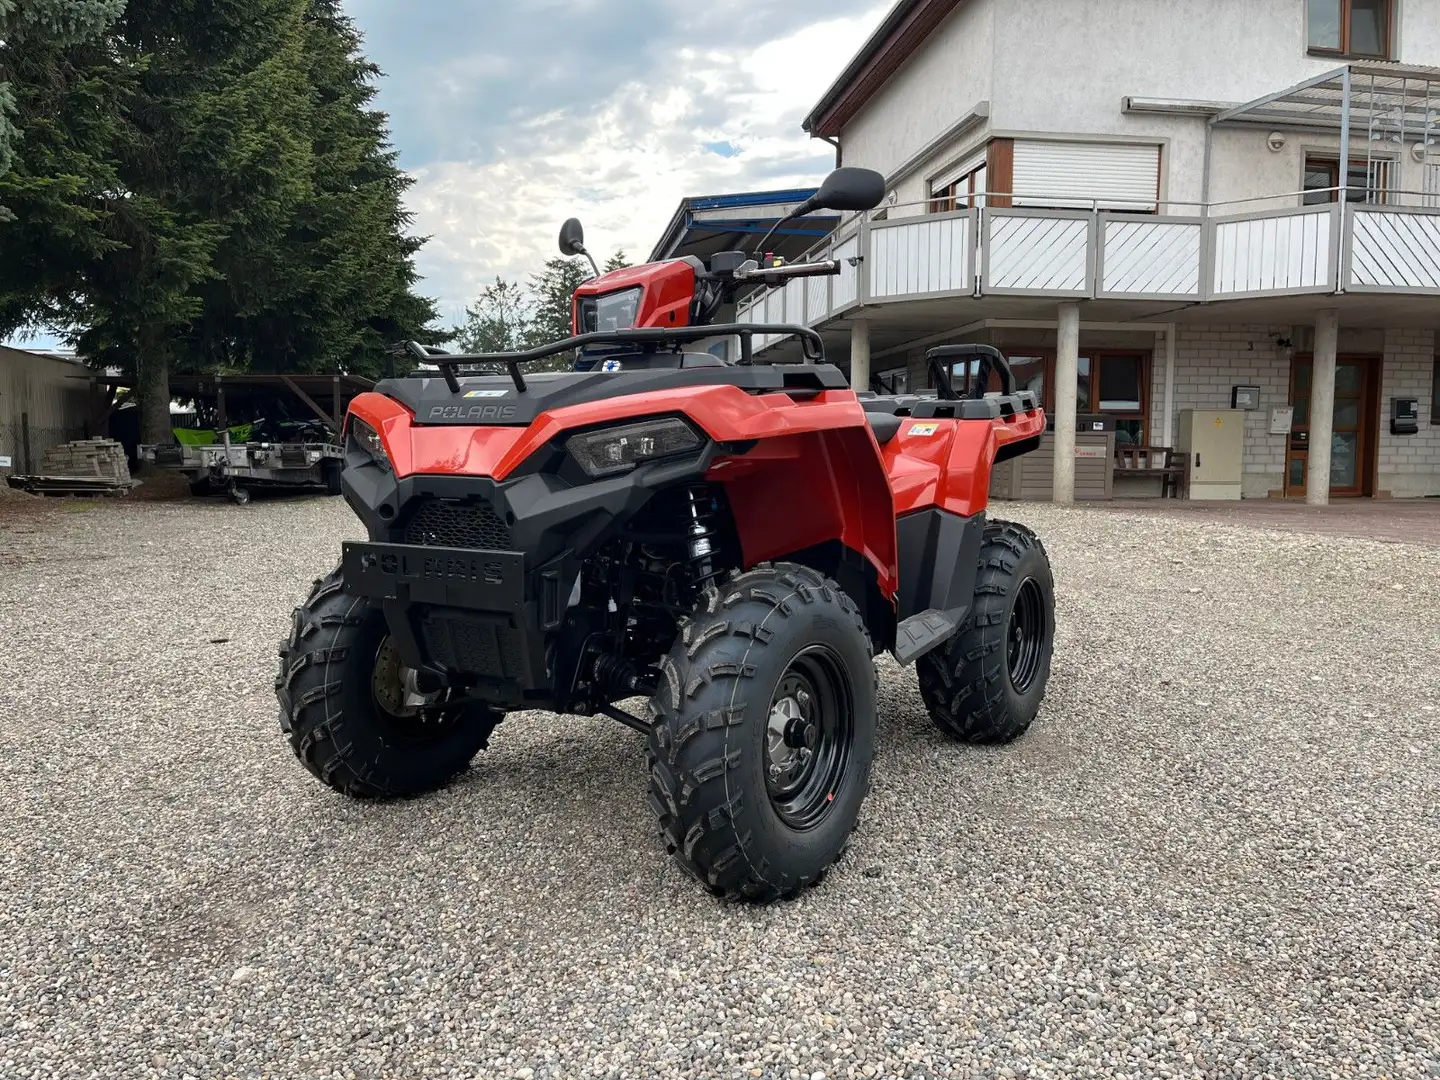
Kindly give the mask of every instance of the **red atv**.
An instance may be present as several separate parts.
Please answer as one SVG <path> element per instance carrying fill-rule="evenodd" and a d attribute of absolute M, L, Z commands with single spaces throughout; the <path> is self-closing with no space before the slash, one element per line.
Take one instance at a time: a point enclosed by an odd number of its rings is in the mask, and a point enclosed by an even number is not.
<path fill-rule="evenodd" d="M 276 680 L 281 725 L 303 765 L 331 787 L 357 797 L 409 795 L 437 789 L 466 768 L 508 712 L 535 710 L 613 718 L 648 739 L 650 802 L 669 854 L 717 895 L 772 901 L 818 881 L 843 851 L 869 787 L 878 708 L 875 658 L 882 650 L 918 667 L 920 692 L 934 722 L 950 737 L 976 743 L 1014 740 L 1033 722 L 1048 680 L 1054 631 L 1053 580 L 1044 547 L 1027 527 L 985 518 L 992 465 L 1037 447 L 1046 422 L 1031 391 L 1016 391 L 1006 359 L 987 345 L 931 349 L 932 393 L 901 397 L 855 393 L 810 328 L 711 322 L 745 286 L 840 271 L 838 262 L 786 265 L 727 251 L 705 263 L 688 257 L 595 277 L 576 292 L 576 336 L 527 353 L 456 356 L 411 346 L 432 370 L 387 380 L 351 401 L 344 429 L 343 493 L 371 540 L 344 543 L 341 561 L 295 612 Z M 868 210 L 884 196 L 878 173 L 840 168 L 800 210 Z M 755 333 L 799 338 L 801 363 L 758 362 L 750 345 Z M 684 347 L 706 339 L 739 340 L 737 361 Z M 575 370 L 525 373 L 526 363 L 576 352 Z M 577 221 L 562 229 L 562 251 L 585 254 Z M 621 708 L 634 697 L 650 698 L 645 717 Z"/>

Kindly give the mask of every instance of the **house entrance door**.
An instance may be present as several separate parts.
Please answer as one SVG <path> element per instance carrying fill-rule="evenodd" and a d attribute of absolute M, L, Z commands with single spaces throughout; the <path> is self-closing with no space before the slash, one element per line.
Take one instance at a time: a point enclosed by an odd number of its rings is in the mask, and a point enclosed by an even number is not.
<path fill-rule="evenodd" d="M 1336 385 L 1331 446 L 1330 493 L 1336 497 L 1373 496 L 1373 475 L 1378 446 L 1377 419 L 1380 357 L 1342 356 L 1337 358 Z M 1309 411 L 1314 359 L 1308 355 L 1297 355 L 1292 362 L 1290 396 L 1293 417 L 1287 452 L 1284 489 L 1286 497 L 1302 497 L 1306 494 L 1309 476 L 1308 458 L 1310 434 Z"/>

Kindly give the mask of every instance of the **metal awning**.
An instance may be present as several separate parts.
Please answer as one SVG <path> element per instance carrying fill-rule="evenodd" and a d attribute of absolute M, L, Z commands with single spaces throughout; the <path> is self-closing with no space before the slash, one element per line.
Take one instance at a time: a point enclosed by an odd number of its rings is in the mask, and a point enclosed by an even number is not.
<path fill-rule="evenodd" d="M 1426 139 L 1440 129 L 1440 67 L 1358 60 L 1253 101 L 1224 109 L 1211 118 L 1211 125 L 1247 124 L 1337 131 L 1346 126 L 1370 131 L 1372 138 Z"/>

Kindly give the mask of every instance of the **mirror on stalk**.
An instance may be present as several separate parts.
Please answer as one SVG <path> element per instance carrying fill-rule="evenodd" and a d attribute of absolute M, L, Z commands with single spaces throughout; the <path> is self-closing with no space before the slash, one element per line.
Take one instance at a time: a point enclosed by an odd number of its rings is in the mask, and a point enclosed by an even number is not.
<path fill-rule="evenodd" d="M 878 171 L 858 167 L 843 167 L 835 170 L 828 175 L 817 192 L 807 201 L 805 213 L 816 209 L 843 211 L 861 211 L 873 209 L 881 203 L 885 196 L 885 179 Z"/>
<path fill-rule="evenodd" d="M 559 249 L 564 256 L 573 256 L 585 253 L 583 228 L 578 218 L 572 218 L 565 221 L 561 229 L 559 239 Z"/>

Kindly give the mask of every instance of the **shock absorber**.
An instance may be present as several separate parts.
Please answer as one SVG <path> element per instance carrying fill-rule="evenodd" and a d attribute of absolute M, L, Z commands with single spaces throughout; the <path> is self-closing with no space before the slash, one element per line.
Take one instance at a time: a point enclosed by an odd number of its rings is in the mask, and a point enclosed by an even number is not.
<path fill-rule="evenodd" d="M 715 495 L 706 485 L 693 485 L 687 489 L 687 513 L 686 546 L 692 584 L 698 589 L 719 575 L 715 563 L 716 549 L 716 535 L 715 520 L 718 507 Z"/>

